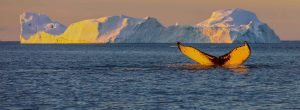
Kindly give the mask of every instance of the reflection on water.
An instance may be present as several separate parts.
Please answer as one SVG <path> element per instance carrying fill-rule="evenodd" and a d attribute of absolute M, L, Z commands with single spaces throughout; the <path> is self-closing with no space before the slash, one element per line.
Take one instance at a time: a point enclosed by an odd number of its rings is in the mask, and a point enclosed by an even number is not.
<path fill-rule="evenodd" d="M 248 67 L 243 65 L 241 65 L 237 66 L 226 67 L 224 67 L 236 73 L 243 74 L 247 74 L 249 72 L 249 68 Z"/>
<path fill-rule="evenodd" d="M 249 68 L 248 67 L 243 65 L 233 66 L 228 66 L 224 67 L 220 66 L 206 66 L 198 64 L 170 64 L 166 66 L 168 67 L 177 68 L 191 70 L 204 70 L 211 69 L 222 68 L 227 69 L 236 73 L 241 74 L 247 74 L 249 72 Z"/>
<path fill-rule="evenodd" d="M 205 66 L 197 64 L 168 64 L 167 67 L 177 68 L 181 69 L 196 70 L 203 70 L 217 68 L 213 66 Z"/>
<path fill-rule="evenodd" d="M 244 64 L 244 66 L 228 67 L 212 67 L 200 66 L 188 58 L 181 54 L 174 44 L 116 44 L 94 45 L 20 45 L 17 43 L 0 43 L 0 110 L 35 110 L 70 109 L 74 110 L 79 109 L 90 109 L 94 110 L 103 109 L 127 109 L 131 110 L 142 109 L 182 110 L 189 109 L 235 109 L 239 110 L 248 109 L 272 109 L 295 109 L 299 110 L 300 106 L 300 75 L 300 42 L 298 43 L 262 44 L 251 44 L 252 49 L 252 53 L 250 57 Z M 217 56 L 227 52 L 240 44 L 190 44 L 193 46 L 211 54 Z"/>

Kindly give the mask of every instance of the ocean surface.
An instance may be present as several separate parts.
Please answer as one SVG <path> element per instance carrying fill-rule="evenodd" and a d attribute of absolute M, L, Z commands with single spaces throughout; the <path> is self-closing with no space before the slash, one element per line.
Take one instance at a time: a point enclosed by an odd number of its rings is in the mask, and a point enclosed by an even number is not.
<path fill-rule="evenodd" d="M 300 42 L 284 42 L 276 44 L 250 44 L 252 51 L 250 58 L 246 61 L 244 65 L 236 68 L 205 68 L 194 66 L 195 62 L 180 53 L 175 44 L 105 44 L 75 45 L 22 45 L 17 42 L 0 42 L 0 110 L 7 110 L 35 109 L 39 110 L 62 109 L 70 110 L 77 109 L 126 109 L 130 110 L 141 109 L 165 110 L 200 109 L 239 109 L 300 109 Z M 224 54 L 240 44 L 184 44 L 196 47 L 205 52 L 216 56 Z"/>

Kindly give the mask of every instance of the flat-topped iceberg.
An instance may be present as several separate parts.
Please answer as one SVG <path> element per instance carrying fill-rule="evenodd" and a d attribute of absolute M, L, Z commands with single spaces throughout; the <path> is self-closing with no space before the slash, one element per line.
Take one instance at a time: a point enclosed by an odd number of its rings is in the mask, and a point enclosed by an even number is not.
<path fill-rule="evenodd" d="M 247 41 L 251 43 L 275 43 L 280 42 L 279 38 L 267 24 L 261 22 L 254 13 L 241 9 L 228 9 L 226 10 L 220 10 L 213 12 L 210 18 L 195 25 L 181 25 L 163 26 L 156 18 L 150 17 L 142 18 L 135 18 L 123 15 L 104 17 L 97 19 L 90 19 L 77 22 L 72 24 L 67 27 L 58 22 L 51 20 L 47 15 L 41 14 L 37 14 L 28 12 L 24 13 L 20 16 L 21 28 L 20 43 L 59 43 L 63 44 L 74 43 L 174 43 L 178 41 L 186 43 L 230 43 Z"/>

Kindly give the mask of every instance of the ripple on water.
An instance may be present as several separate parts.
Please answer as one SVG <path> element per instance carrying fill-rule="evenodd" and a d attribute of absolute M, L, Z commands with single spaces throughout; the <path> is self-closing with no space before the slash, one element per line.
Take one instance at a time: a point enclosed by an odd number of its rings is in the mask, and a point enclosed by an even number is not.
<path fill-rule="evenodd" d="M 243 66 L 225 68 L 221 67 L 204 67 L 198 65 L 180 53 L 174 44 L 118 44 L 96 45 L 21 45 L 13 43 L 4 45 L 0 43 L 0 109 L 173 109 L 285 109 L 300 109 L 300 79 L 299 75 L 300 69 L 300 55 L 300 43 L 290 44 L 251 44 L 252 50 L 251 57 L 247 60 Z M 221 55 L 232 49 L 236 45 L 224 44 L 192 44 L 214 55 Z"/>

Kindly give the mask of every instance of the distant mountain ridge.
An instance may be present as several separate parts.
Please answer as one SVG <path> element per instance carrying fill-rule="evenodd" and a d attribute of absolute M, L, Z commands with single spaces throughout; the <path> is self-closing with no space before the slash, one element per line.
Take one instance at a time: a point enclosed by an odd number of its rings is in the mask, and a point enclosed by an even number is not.
<path fill-rule="evenodd" d="M 225 10 L 214 11 L 210 18 L 195 25 L 173 25 L 167 27 L 163 25 L 154 17 L 147 17 L 143 19 L 126 16 L 125 15 L 104 17 L 97 19 L 89 19 L 73 23 L 67 27 L 60 23 L 52 20 L 45 14 L 39 14 L 28 12 L 23 13 L 20 17 L 21 27 L 20 43 L 63 43 L 61 44 L 69 43 L 173 43 L 179 41 L 187 43 L 230 43 L 247 41 L 251 43 L 275 43 L 280 42 L 279 38 L 271 28 L 266 24 L 261 22 L 254 13 L 243 9 L 227 9 Z"/>

